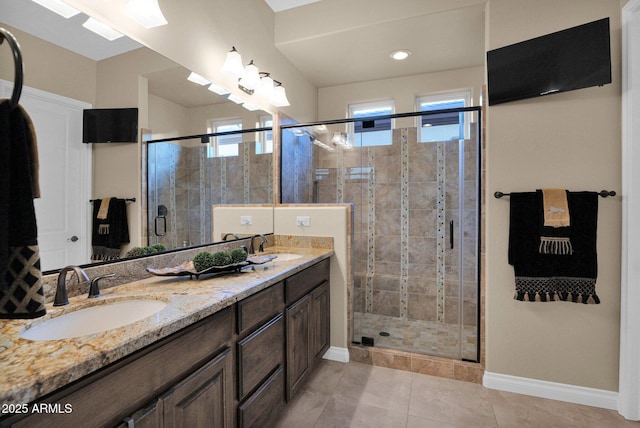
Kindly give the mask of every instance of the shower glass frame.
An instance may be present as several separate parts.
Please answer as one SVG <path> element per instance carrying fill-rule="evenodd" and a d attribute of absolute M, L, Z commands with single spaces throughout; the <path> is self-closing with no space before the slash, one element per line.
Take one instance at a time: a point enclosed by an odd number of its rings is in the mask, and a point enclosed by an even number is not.
<path fill-rule="evenodd" d="M 280 203 L 316 203 L 318 196 L 317 180 L 311 185 L 303 184 L 304 189 L 296 188 L 295 199 L 290 196 L 292 184 L 287 181 L 294 181 L 299 177 L 294 170 L 283 163 L 292 161 L 292 154 L 286 152 L 286 133 L 291 132 L 300 136 L 306 134 L 312 143 L 323 144 L 318 137 L 318 130 L 330 134 L 337 131 L 348 133 L 355 122 L 383 120 L 404 120 L 401 127 L 397 121 L 392 131 L 415 127 L 422 116 L 449 114 L 456 113 L 465 118 L 459 121 L 460 125 L 473 127 L 471 134 L 476 138 L 464 140 L 465 131 L 460 139 L 444 142 L 458 145 L 458 183 L 459 191 L 458 198 L 459 224 L 455 245 L 458 254 L 460 271 L 458 277 L 459 286 L 458 313 L 457 352 L 446 354 L 435 352 L 416 351 L 415 349 L 399 349 L 404 351 L 474 362 L 480 362 L 481 332 L 481 291 L 480 287 L 481 275 L 480 267 L 481 249 L 481 238 L 482 176 L 481 172 L 482 160 L 482 107 L 464 107 L 449 109 L 395 114 L 355 119 L 351 118 L 282 125 L 280 127 L 280 166 L 281 176 L 279 181 L 280 189 Z M 475 320 L 475 352 L 462 351 L 463 341 L 463 275 L 462 271 L 464 246 L 462 228 L 462 212 L 465 201 L 465 156 L 460 151 L 469 143 L 475 144 L 475 158 L 471 160 L 475 165 L 475 189 L 471 189 L 475 195 L 475 244 L 473 250 L 475 257 L 475 303 L 476 307 Z M 350 309 L 350 333 L 354 344 L 359 345 L 363 344 L 354 328 L 355 308 L 353 302 L 355 292 L 352 288 Z M 335 202 L 365 204 L 362 196 L 357 200 L 343 200 Z M 346 174 L 344 165 L 335 165 L 338 174 Z M 314 178 L 322 169 L 314 165 L 312 173 Z M 414 119 L 413 125 L 406 125 L 410 119 Z M 282 177 L 284 171 L 288 172 L 289 177 Z M 367 174 L 366 168 L 362 168 L 363 176 Z M 353 262 L 351 267 L 352 275 L 355 271 Z M 361 211 L 360 218 L 364 215 Z"/>

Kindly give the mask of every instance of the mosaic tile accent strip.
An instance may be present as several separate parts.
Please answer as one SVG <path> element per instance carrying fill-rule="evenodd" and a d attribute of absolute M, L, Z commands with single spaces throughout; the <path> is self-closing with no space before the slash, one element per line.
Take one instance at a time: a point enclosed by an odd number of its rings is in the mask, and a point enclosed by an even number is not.
<path fill-rule="evenodd" d="M 336 192 L 336 199 L 337 203 L 344 203 L 344 187 L 346 172 L 344 165 L 344 150 L 337 150 L 337 171 L 338 177 L 337 175 Z"/>
<path fill-rule="evenodd" d="M 177 248 L 177 221 L 176 198 L 176 173 L 178 166 L 177 164 L 180 147 L 175 147 L 170 152 L 170 187 L 169 185 L 170 195 L 169 210 L 171 228 L 170 235 L 171 248 Z"/>
<path fill-rule="evenodd" d="M 220 173 L 221 177 L 220 186 L 221 191 L 220 198 L 222 204 L 227 204 L 227 163 L 225 157 L 220 157 Z"/>
<path fill-rule="evenodd" d="M 436 282 L 437 292 L 437 321 L 443 323 L 445 319 L 445 254 L 446 244 L 445 240 L 446 228 L 446 208 L 445 204 L 446 190 L 446 143 L 437 143 L 437 239 L 437 243 L 436 247 L 437 257 L 437 264 L 436 268 L 437 274 Z"/>
<path fill-rule="evenodd" d="M 250 160 L 251 150 L 254 145 L 249 143 L 240 144 L 243 150 L 243 199 L 244 203 L 250 203 Z"/>
<path fill-rule="evenodd" d="M 368 182 L 367 193 L 367 214 L 368 218 L 367 227 L 367 244 L 368 248 L 367 259 L 367 266 L 365 290 L 365 310 L 370 314 L 373 310 L 373 276 L 375 273 L 375 202 L 376 184 L 375 157 L 373 149 L 366 149 L 368 166 L 371 168 L 370 178 Z"/>
<path fill-rule="evenodd" d="M 401 240 L 400 293 L 400 319 L 407 319 L 408 315 L 408 275 L 409 253 L 409 159 L 408 136 L 408 128 L 403 128 L 400 132 L 401 156 L 401 197 L 400 214 L 401 218 L 400 225 Z"/>
<path fill-rule="evenodd" d="M 206 218 L 205 208 L 208 204 L 206 202 L 206 180 L 205 167 L 207 159 L 206 156 L 206 148 L 202 147 L 198 149 L 199 159 L 199 218 L 202 219 Z M 199 224 L 200 242 L 206 242 L 207 235 L 204 221 L 200 221 Z"/>

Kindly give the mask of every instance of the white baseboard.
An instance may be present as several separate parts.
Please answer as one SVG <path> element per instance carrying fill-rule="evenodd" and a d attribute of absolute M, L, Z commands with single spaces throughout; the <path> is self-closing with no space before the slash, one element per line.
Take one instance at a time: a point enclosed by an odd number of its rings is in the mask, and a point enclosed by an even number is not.
<path fill-rule="evenodd" d="M 350 358 L 349 356 L 349 352 L 347 348 L 342 348 L 331 346 L 326 352 L 323 357 L 324 359 L 341 362 L 348 363 Z"/>
<path fill-rule="evenodd" d="M 545 398 L 613 410 L 617 410 L 618 393 L 610 391 L 545 381 L 487 372 L 485 371 L 483 379 L 483 385 L 488 388 L 538 397 Z"/>

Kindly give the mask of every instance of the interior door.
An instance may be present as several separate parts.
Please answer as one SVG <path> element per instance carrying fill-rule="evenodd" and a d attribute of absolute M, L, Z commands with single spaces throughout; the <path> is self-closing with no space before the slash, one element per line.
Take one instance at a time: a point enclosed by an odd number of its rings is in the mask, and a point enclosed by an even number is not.
<path fill-rule="evenodd" d="M 43 271 L 50 270 L 73 264 L 84 264 L 90 262 L 90 246 L 91 242 L 90 227 L 91 147 L 82 143 L 82 111 L 86 108 L 91 108 L 90 104 L 24 86 L 20 102 L 33 121 L 38 141 L 41 198 L 34 200 L 38 230 L 38 237 L 41 259 L 41 267 Z M 1 81 L 3 97 L 9 97 L 14 84 Z"/>

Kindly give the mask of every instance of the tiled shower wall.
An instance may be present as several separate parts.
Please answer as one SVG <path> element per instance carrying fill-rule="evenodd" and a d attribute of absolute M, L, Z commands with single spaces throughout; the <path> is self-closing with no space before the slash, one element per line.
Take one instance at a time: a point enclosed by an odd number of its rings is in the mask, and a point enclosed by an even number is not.
<path fill-rule="evenodd" d="M 226 157 L 208 157 L 205 146 L 184 146 L 172 143 L 149 143 L 147 156 L 149 211 L 148 216 L 150 243 L 163 243 L 168 249 L 220 241 L 222 237 L 212 237 L 212 206 L 224 204 L 270 204 L 273 200 L 273 157 L 272 153 L 256 154 L 256 142 L 244 142 L 239 144 L 239 155 Z M 158 236 L 155 231 L 157 208 L 161 204 L 168 208 L 166 219 L 166 235 Z"/>
<path fill-rule="evenodd" d="M 465 142 L 418 143 L 416 128 L 393 129 L 392 145 L 328 151 L 313 145 L 303 136 L 298 138 L 298 146 L 314 147 L 314 154 L 297 155 L 298 167 L 315 161 L 315 183 L 308 187 L 312 195 L 309 199 L 297 198 L 297 202 L 339 203 L 352 201 L 355 205 L 354 278 L 353 302 L 354 320 L 370 315 L 396 323 L 391 328 L 405 335 L 401 340 L 412 351 L 429 353 L 431 349 L 442 355 L 457 358 L 476 359 L 478 282 L 477 277 L 478 184 L 477 145 L 475 132 Z M 460 346 L 453 347 L 462 351 L 440 351 L 444 348 L 435 344 L 412 350 L 408 336 L 421 334 L 416 330 L 438 329 L 440 325 L 447 332 L 465 330 L 464 338 L 454 334 L 454 341 L 466 341 Z M 454 245 L 451 249 L 449 221 L 454 221 Z M 355 325 L 354 340 L 359 340 L 361 334 Z M 286 167 L 283 161 L 283 190 Z"/>

